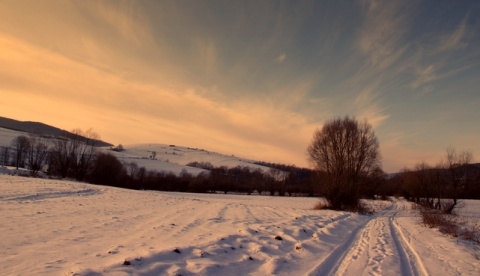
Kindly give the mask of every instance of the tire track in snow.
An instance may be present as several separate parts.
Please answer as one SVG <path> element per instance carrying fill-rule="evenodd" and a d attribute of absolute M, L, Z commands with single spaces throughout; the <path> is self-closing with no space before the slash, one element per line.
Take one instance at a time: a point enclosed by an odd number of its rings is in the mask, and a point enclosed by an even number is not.
<path fill-rule="evenodd" d="M 365 229 L 368 227 L 368 223 L 372 218 L 368 219 L 353 230 L 347 239 L 345 243 L 339 245 L 318 265 L 311 270 L 307 275 L 333 275 L 339 268 L 346 256 L 350 251 L 350 250 L 355 244 L 360 242 Z"/>
<path fill-rule="evenodd" d="M 345 255 L 343 259 L 339 261 L 338 269 L 335 273 L 344 275 L 346 271 L 350 262 L 344 262 L 347 260 L 352 260 L 352 262 L 359 261 L 363 258 L 363 254 L 366 254 L 367 260 L 370 259 L 369 244 L 370 245 L 372 224 L 376 221 L 372 219 L 362 229 L 357 239 L 349 250 Z M 365 266 L 365 264 L 362 265 Z"/>
<path fill-rule="evenodd" d="M 423 264 L 421 260 L 413 247 L 409 243 L 404 236 L 402 231 L 396 223 L 395 218 L 397 215 L 397 211 L 389 218 L 390 232 L 398 252 L 400 256 L 401 266 L 402 275 L 429 275 Z M 396 202 L 395 204 L 396 208 L 398 209 Z"/>
<path fill-rule="evenodd" d="M 343 275 L 353 273 L 357 275 L 365 274 L 374 275 L 383 275 L 383 266 L 387 267 L 392 260 L 392 256 L 398 256 L 401 275 L 429 275 L 417 253 L 404 236 L 402 231 L 397 224 L 396 219 L 397 214 L 401 207 L 394 203 L 393 205 L 379 214 L 369 219 L 353 230 L 344 243 L 337 246 L 320 264 L 310 271 L 309 275 Z M 399 253 L 397 255 L 393 254 L 393 250 Z M 357 263 L 352 266 L 353 261 Z"/>
<path fill-rule="evenodd" d="M 437 260 L 441 263 L 442 271 L 450 275 L 461 275 L 461 267 L 453 265 L 453 261 L 449 260 L 450 255 L 446 255 L 438 254 L 438 247 L 445 251 L 445 249 L 441 244 L 437 244 L 433 248 L 431 242 L 424 241 L 418 238 L 413 234 L 409 230 L 402 226 L 397 224 L 397 226 L 402 232 L 406 240 L 412 240 L 429 252 L 429 257 Z"/>

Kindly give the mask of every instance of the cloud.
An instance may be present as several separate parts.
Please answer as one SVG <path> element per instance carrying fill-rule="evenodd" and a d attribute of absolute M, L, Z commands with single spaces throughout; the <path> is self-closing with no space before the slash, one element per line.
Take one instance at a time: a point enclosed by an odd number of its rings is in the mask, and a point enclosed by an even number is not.
<path fill-rule="evenodd" d="M 362 118 L 366 118 L 371 125 L 376 128 L 386 121 L 390 116 L 385 113 L 385 109 L 380 106 L 377 92 L 378 90 L 376 85 L 366 87 L 362 90 L 358 92 L 358 95 L 355 100 L 355 104 L 358 109 L 357 113 L 357 117 Z"/>
<path fill-rule="evenodd" d="M 479 50 L 473 47 L 477 35 L 469 24 L 476 24 L 473 12 L 453 28 L 439 34 L 438 22 L 433 22 L 427 6 L 415 1 L 360 1 L 362 14 L 358 14 L 358 4 L 346 5 L 336 1 L 321 5 L 314 1 L 291 4 L 265 2 L 259 5 L 192 2 L 122 1 L 52 1 L 51 6 L 33 0 L 27 9 L 18 0 L 0 3 L 0 96 L 8 102 L 0 103 L 0 109 L 16 118 L 42 120 L 67 129 L 74 127 L 93 127 L 108 140 L 115 143 L 162 142 L 188 145 L 270 161 L 305 164 L 305 149 L 315 128 L 331 117 L 349 115 L 367 119 L 383 137 L 389 137 L 385 130 L 395 130 L 403 120 L 428 120 L 421 128 L 432 130 L 430 123 L 439 116 L 427 116 L 438 106 L 424 101 L 428 98 L 447 107 L 445 97 L 415 97 L 415 90 L 446 95 L 453 86 L 460 92 L 454 101 L 463 102 L 467 96 L 475 97 L 477 63 Z M 409 150 L 404 141 L 414 145 L 419 137 L 397 140 L 401 150 Z M 389 143 L 390 152 L 406 158 L 403 153 L 394 151 L 395 145 Z M 444 118 L 445 125 L 452 125 L 453 119 Z"/>
<path fill-rule="evenodd" d="M 97 26 L 108 26 L 110 30 L 113 30 L 122 36 L 124 41 L 128 41 L 137 45 L 143 46 L 144 45 L 153 43 L 154 39 L 151 34 L 151 30 L 143 15 L 136 5 L 134 1 L 116 1 L 112 2 L 102 1 L 84 1 L 79 3 L 80 7 L 85 9 L 87 14 L 99 21 Z"/>
<path fill-rule="evenodd" d="M 412 88 L 416 89 L 421 86 L 431 82 L 437 79 L 436 71 L 436 67 L 434 64 L 430 64 L 424 68 L 417 67 L 415 71 L 415 72 L 417 76 L 416 80 L 412 83 Z"/>
<path fill-rule="evenodd" d="M 286 58 L 286 54 L 284 53 L 279 54 L 275 59 L 275 62 L 278 64 L 280 64 L 284 62 Z"/>
<path fill-rule="evenodd" d="M 403 55 L 406 50 L 406 46 L 401 46 L 403 37 L 408 29 L 409 16 L 411 16 L 413 8 L 403 1 L 361 1 L 363 8 L 365 18 L 360 30 L 357 44 L 360 51 L 366 55 L 373 66 L 379 69 L 384 69 L 394 64 Z"/>
<path fill-rule="evenodd" d="M 1 36 L 0 60 L 9 65 L 0 70 L 0 97 L 10 99 L 8 105 L 16 108 L 0 107 L 6 112 L 16 118 L 32 119 L 48 122 L 53 122 L 60 127 L 69 129 L 75 127 L 85 128 L 92 127 L 108 140 L 112 139 L 119 143 L 172 141 L 176 143 L 207 148 L 223 152 L 232 152 L 237 155 L 271 161 L 304 164 L 303 152 L 313 128 L 302 114 L 291 111 L 287 102 L 283 105 L 271 102 L 271 98 L 255 99 L 244 98 L 233 102 L 224 102 L 222 98 L 215 99 L 205 96 L 210 93 L 193 87 L 186 88 L 147 83 L 126 77 L 117 72 L 101 69 L 44 49 L 10 36 Z M 303 101 L 303 96 L 309 89 L 308 85 L 303 84 L 286 94 L 289 103 L 298 103 Z M 133 117 L 141 123 L 131 121 Z"/>
<path fill-rule="evenodd" d="M 462 49 L 468 46 L 466 39 L 467 35 L 469 32 L 467 25 L 468 14 L 467 14 L 452 33 L 443 35 L 440 38 L 439 45 L 437 51 L 442 52 Z"/>
<path fill-rule="evenodd" d="M 436 28 L 433 32 L 436 36 L 429 35 L 421 36 L 419 40 L 421 47 L 417 47 L 411 57 L 410 61 L 404 64 L 410 65 L 408 69 L 414 71 L 414 78 L 410 85 L 414 89 L 420 89 L 423 94 L 428 94 L 439 88 L 434 83 L 451 77 L 476 66 L 472 61 L 476 59 L 480 53 L 478 48 L 470 47 L 470 40 L 474 37 L 474 32 L 467 24 L 469 14 L 467 13 L 454 29 L 447 31 L 442 30 L 440 34 Z"/>
<path fill-rule="evenodd" d="M 435 90 L 433 83 L 446 79 L 467 70 L 474 65 L 469 64 L 458 67 L 454 67 L 445 65 L 445 61 L 439 60 L 441 61 L 429 65 L 425 67 L 416 66 L 414 71 L 416 76 L 415 80 L 412 82 L 411 87 L 415 89 L 421 88 L 424 95 Z"/>

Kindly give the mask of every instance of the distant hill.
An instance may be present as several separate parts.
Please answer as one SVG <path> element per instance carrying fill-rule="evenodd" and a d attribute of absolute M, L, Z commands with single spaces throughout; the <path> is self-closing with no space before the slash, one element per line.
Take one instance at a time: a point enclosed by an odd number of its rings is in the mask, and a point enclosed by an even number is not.
<path fill-rule="evenodd" d="M 28 133 L 34 133 L 39 134 L 44 136 L 55 137 L 68 137 L 72 135 L 72 133 L 43 123 L 30 121 L 18 121 L 10 118 L 0 117 L 0 127 L 12 130 L 25 132 Z M 99 140 L 96 141 L 96 146 L 103 147 L 113 146 L 112 144 Z"/>
<path fill-rule="evenodd" d="M 274 169 L 283 172 L 285 168 L 275 164 L 257 161 L 225 154 L 218 153 L 202 149 L 185 147 L 169 144 L 135 144 L 122 146 L 122 150 L 116 150 L 112 144 L 99 140 L 97 146 L 103 147 L 101 151 L 110 153 L 114 155 L 123 163 L 135 163 L 140 167 L 144 167 L 148 170 L 170 173 L 178 175 L 185 171 L 193 175 L 197 175 L 203 172 L 209 172 L 210 169 L 204 166 L 233 168 L 238 166 L 243 167 L 247 167 L 253 170 L 258 169 L 264 172 Z M 67 137 L 74 134 L 69 132 L 43 123 L 28 121 L 24 122 L 2 117 L 0 117 L 0 147 L 9 145 L 14 138 L 21 135 L 28 135 L 28 133 L 37 133 L 48 138 L 59 137 Z"/>
<path fill-rule="evenodd" d="M 269 170 L 270 166 L 257 164 L 260 162 L 239 157 L 209 151 L 202 149 L 178 146 L 179 145 L 157 144 L 135 144 L 131 145 L 125 145 L 123 151 L 111 151 L 106 149 L 124 163 L 136 162 L 141 167 L 145 167 L 146 169 L 167 172 L 171 172 L 178 175 L 184 170 L 194 175 L 198 175 L 200 172 L 210 171 L 197 164 L 207 164 L 215 167 L 219 167 L 223 166 L 229 168 L 233 168 L 239 166 L 244 167 L 248 167 L 252 169 L 259 169 L 265 172 Z"/>

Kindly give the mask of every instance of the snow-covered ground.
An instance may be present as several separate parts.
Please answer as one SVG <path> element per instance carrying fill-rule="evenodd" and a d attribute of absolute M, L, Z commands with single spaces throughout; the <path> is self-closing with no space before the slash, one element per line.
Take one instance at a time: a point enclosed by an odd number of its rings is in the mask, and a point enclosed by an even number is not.
<path fill-rule="evenodd" d="M 311 209 L 318 199 L 312 198 L 173 193 L 129 190 L 73 182 L 0 175 L 0 266 L 4 275 L 250 275 L 480 275 L 480 261 L 475 259 L 468 243 L 443 235 L 436 230 L 421 226 L 416 212 L 409 209 L 409 203 L 399 200 L 393 202 L 375 201 L 377 212 L 369 216 L 324 210 L 316 211 Z M 478 208 L 470 213 L 478 213 Z"/>

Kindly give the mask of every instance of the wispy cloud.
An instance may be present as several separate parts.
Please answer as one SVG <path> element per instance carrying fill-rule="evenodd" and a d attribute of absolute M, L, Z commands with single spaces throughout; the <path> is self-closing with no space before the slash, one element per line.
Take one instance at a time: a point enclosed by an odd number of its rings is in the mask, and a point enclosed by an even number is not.
<path fill-rule="evenodd" d="M 20 105 L 31 113 L 41 114 L 45 121 L 54 121 L 61 127 L 79 126 L 92 127 L 104 135 L 125 138 L 121 143 L 174 141 L 187 144 L 195 143 L 199 146 L 228 153 L 235 147 L 234 153 L 239 154 L 239 148 L 248 148 L 250 157 L 277 161 L 289 159 L 303 149 L 309 138 L 313 128 L 303 115 L 288 110 L 289 104 L 284 106 L 260 100 L 241 99 L 231 103 L 222 102 L 205 96 L 209 91 L 198 91 L 194 88 L 184 89 L 173 89 L 166 86 L 162 87 L 155 84 L 141 82 L 127 78 L 114 72 L 102 71 L 97 68 L 43 49 L 14 38 L 3 36 L 0 60 L 7 60 L 13 66 L 8 69 L 26 74 L 7 74 L 6 70 L 0 70 L 3 82 L 0 88 L 0 95 L 7 92 L 16 94 L 11 100 L 15 102 L 16 110 L 1 108 L 20 116 L 23 109 L 17 110 Z M 288 96 L 290 102 L 301 102 L 305 93 L 309 90 L 308 86 L 300 86 Z M 106 125 L 97 118 L 113 121 L 108 116 L 115 116 L 116 123 Z M 70 114 L 90 114 L 86 116 L 62 115 L 65 120 L 59 120 L 59 114 L 63 112 Z M 304 162 L 303 154 L 294 158 L 295 163 L 300 164 Z M 125 134 L 127 129 L 135 129 L 135 136 Z M 141 121 L 140 125 L 130 122 L 132 117 Z M 153 128 L 144 127 L 154 124 Z"/>
<path fill-rule="evenodd" d="M 402 40 L 408 28 L 409 22 L 409 17 L 412 16 L 412 9 L 411 4 L 404 1 L 362 1 L 362 5 L 364 9 L 364 15 L 365 19 L 360 31 L 358 41 L 358 46 L 361 52 L 367 56 L 373 66 L 380 69 L 384 69 L 394 64 L 399 59 L 406 49 L 403 45 Z M 410 12 L 403 12 L 407 10 Z"/>
<path fill-rule="evenodd" d="M 445 34 L 440 36 L 437 52 L 441 52 L 455 50 L 459 50 L 464 48 L 469 45 L 466 39 L 470 31 L 467 26 L 467 21 L 469 16 L 468 13 L 458 25 L 455 30 L 449 34 Z"/>
<path fill-rule="evenodd" d="M 279 64 L 283 63 L 284 62 L 286 58 L 286 54 L 284 53 L 279 54 L 277 57 L 276 57 L 274 61 Z"/>
<path fill-rule="evenodd" d="M 134 1 L 123 1 L 85 1 L 77 3 L 78 7 L 85 10 L 87 14 L 95 20 L 98 25 L 103 27 L 108 26 L 110 30 L 116 32 L 122 36 L 124 40 L 137 45 L 142 46 L 146 44 L 152 43 L 154 39 L 150 28 L 144 17 Z"/>
<path fill-rule="evenodd" d="M 415 72 L 417 76 L 416 80 L 412 83 L 412 88 L 416 89 L 421 86 L 431 82 L 435 80 L 437 78 L 436 73 L 436 69 L 434 64 L 430 64 L 424 68 L 417 67 L 415 71 Z"/>
<path fill-rule="evenodd" d="M 379 90 L 376 85 L 365 87 L 363 90 L 359 91 L 357 96 L 355 100 L 355 104 L 358 109 L 357 116 L 361 118 L 365 118 L 371 123 L 373 127 L 379 127 L 383 123 L 390 117 L 386 113 L 385 108 L 382 108 L 379 103 L 377 91 Z"/>
<path fill-rule="evenodd" d="M 213 39 L 209 38 L 202 37 L 198 37 L 192 40 L 192 44 L 194 55 L 192 56 L 197 58 L 192 64 L 198 64 L 200 70 L 205 70 L 209 75 L 213 74 L 217 72 L 218 60 L 217 48 L 216 44 Z"/>
<path fill-rule="evenodd" d="M 414 71 L 416 76 L 415 80 L 413 81 L 411 85 L 413 89 L 417 89 L 421 88 L 423 94 L 431 93 L 434 89 L 433 83 L 438 81 L 443 80 L 458 74 L 474 66 L 470 64 L 457 67 L 448 66 L 444 65 L 445 62 L 440 61 L 429 65 L 423 68 L 416 66 Z"/>
<path fill-rule="evenodd" d="M 376 130 L 393 159 L 409 160 L 406 153 L 423 152 L 415 157 L 428 158 L 429 149 L 415 145 L 420 138 L 438 141 L 438 136 L 428 136 L 435 128 L 442 129 L 462 121 L 471 121 L 479 116 L 468 112 L 476 95 L 479 48 L 473 47 L 479 38 L 477 12 L 462 3 L 457 6 L 467 14 L 458 18 L 437 22 L 440 9 L 430 9 L 431 2 L 407 1 L 355 1 L 347 5 L 342 1 L 261 2 L 135 1 L 70 1 L 52 0 L 52 6 L 33 0 L 27 8 L 18 1 L 0 1 L 0 64 L 0 96 L 10 101 L 0 103 L 0 110 L 13 117 L 30 120 L 32 116 L 67 129 L 73 127 L 93 127 L 114 143 L 147 142 L 163 142 L 189 145 L 271 161 L 305 164 L 304 152 L 314 130 L 332 117 L 350 115 L 368 119 Z M 449 104 L 436 95 L 446 95 L 462 90 L 454 100 L 469 119 L 451 119 L 458 109 L 439 119 Z M 462 141 L 449 136 L 440 141 Z M 411 126 L 410 121 L 422 121 L 427 123 Z M 426 130 L 421 135 L 409 136 L 419 130 Z M 388 136 L 405 131 L 404 136 Z"/>
<path fill-rule="evenodd" d="M 455 22 L 455 28 L 451 29 L 446 32 L 442 30 L 429 36 L 423 37 L 423 47 L 418 48 L 412 57 L 410 63 L 410 69 L 413 70 L 415 77 L 410 85 L 414 89 L 420 89 L 423 94 L 427 94 L 435 90 L 435 83 L 453 76 L 467 70 L 475 65 L 473 61 L 475 56 L 479 56 L 480 52 L 478 49 L 473 49 L 464 56 L 465 60 L 458 60 L 457 54 L 470 46 L 470 39 L 474 36 L 474 31 L 467 25 L 469 14 L 467 13 L 460 22 Z M 470 55 L 470 60 L 466 57 Z"/>

